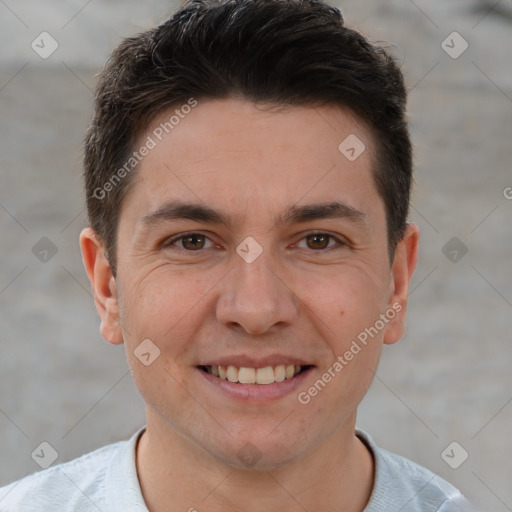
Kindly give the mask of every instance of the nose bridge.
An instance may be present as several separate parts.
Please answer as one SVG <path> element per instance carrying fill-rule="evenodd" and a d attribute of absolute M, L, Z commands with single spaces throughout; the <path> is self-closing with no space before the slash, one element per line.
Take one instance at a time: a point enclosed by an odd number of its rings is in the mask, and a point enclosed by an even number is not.
<path fill-rule="evenodd" d="M 217 319 L 227 325 L 238 324 L 248 332 L 255 334 L 264 332 L 277 323 L 290 323 L 296 313 L 296 308 L 292 293 L 284 284 L 273 269 L 275 266 L 271 251 L 267 248 L 252 261 L 237 254 L 233 263 L 235 267 L 224 284 L 224 288 L 217 307 Z"/>
<path fill-rule="evenodd" d="M 275 274 L 270 270 L 271 266 L 270 257 L 265 257 L 262 253 L 256 260 L 250 263 L 245 261 L 238 262 L 236 274 L 238 286 L 235 288 L 238 298 L 241 303 L 247 301 L 249 305 L 252 301 L 256 305 L 260 302 L 263 304 L 268 304 L 269 309 L 277 300 L 277 284 Z"/>

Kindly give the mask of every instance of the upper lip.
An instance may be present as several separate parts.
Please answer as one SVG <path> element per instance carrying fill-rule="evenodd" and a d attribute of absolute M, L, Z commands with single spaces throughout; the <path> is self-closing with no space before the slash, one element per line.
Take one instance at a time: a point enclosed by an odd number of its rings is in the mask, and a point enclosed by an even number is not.
<path fill-rule="evenodd" d="M 256 358 L 244 355 L 225 356 L 210 360 L 197 366 L 230 366 L 252 368 L 261 368 L 280 365 L 292 365 L 309 366 L 312 364 L 294 356 L 289 356 L 281 354 L 275 354 L 260 358 Z"/>

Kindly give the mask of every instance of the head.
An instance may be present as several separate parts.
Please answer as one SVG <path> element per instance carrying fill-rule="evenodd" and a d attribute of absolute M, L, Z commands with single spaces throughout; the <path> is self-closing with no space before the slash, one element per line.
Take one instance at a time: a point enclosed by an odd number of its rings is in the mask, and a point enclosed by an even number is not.
<path fill-rule="evenodd" d="M 406 94 L 402 76 L 393 59 L 383 49 L 371 45 L 361 34 L 345 26 L 339 10 L 316 0 L 274 1 L 257 0 L 249 2 L 192 1 L 159 27 L 125 40 L 111 55 L 101 75 L 96 94 L 95 115 L 86 136 L 84 161 L 87 207 L 90 224 L 103 242 L 114 274 L 117 266 L 117 231 L 123 198 L 133 184 L 139 160 L 128 161 L 137 148 L 135 142 L 159 113 L 176 108 L 182 113 L 198 101 L 238 97 L 260 104 L 274 107 L 336 105 L 347 107 L 371 130 L 377 153 L 372 169 L 375 186 L 385 204 L 390 261 L 395 247 L 404 234 L 408 212 L 412 170 L 412 152 L 405 116 Z M 166 135 L 179 121 L 167 119 Z"/>
<path fill-rule="evenodd" d="M 397 342 L 403 332 L 408 285 L 416 260 L 418 236 L 416 227 L 407 224 L 412 168 L 411 147 L 405 117 L 406 93 L 401 72 L 391 56 L 345 25 L 339 11 L 320 2 L 305 0 L 240 0 L 223 2 L 191 0 L 161 26 L 125 40 L 112 54 L 100 76 L 96 94 L 95 115 L 86 136 L 84 165 L 89 226 L 80 236 L 84 262 L 95 293 L 103 337 L 112 343 L 125 343 L 132 374 L 148 406 L 148 412 L 218 458 L 237 464 L 233 449 L 249 440 L 267 454 L 267 464 L 278 464 L 314 447 L 352 416 L 368 387 L 379 360 L 381 344 Z M 267 365 L 294 354 L 310 368 L 303 378 L 308 387 L 328 371 L 337 375 L 316 400 L 287 397 L 235 407 L 238 402 L 202 388 L 202 367 L 260 357 Z M 228 427 L 221 429 L 201 407 L 194 407 L 192 397 L 221 411 Z M 301 412 L 301 424 L 277 426 L 284 404 Z M 158 357 L 149 365 L 141 364 L 136 352 L 143 339 Z M 332 367 L 338 357 L 351 350 L 354 357 L 337 373 Z M 325 407 L 338 411 L 325 422 Z M 257 418 L 258 425 L 247 435 L 247 426 Z M 364 345 L 360 334 L 370 328 Z"/>

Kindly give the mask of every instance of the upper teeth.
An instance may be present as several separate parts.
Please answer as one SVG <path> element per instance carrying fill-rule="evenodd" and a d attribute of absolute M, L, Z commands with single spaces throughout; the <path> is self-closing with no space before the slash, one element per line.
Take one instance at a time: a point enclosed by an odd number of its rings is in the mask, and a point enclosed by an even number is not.
<path fill-rule="evenodd" d="M 288 379 L 300 372 L 301 365 L 283 365 L 269 366 L 262 368 L 254 368 L 242 367 L 238 368 L 230 365 L 231 366 L 206 366 L 207 372 L 217 377 L 232 382 L 239 382 L 243 384 L 270 384 Z"/>

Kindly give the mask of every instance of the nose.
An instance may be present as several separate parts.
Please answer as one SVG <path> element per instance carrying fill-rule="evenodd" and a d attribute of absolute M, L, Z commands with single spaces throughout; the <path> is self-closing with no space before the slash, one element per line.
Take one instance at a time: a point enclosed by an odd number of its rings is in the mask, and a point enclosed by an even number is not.
<path fill-rule="evenodd" d="M 291 283 L 287 282 L 285 273 L 274 270 L 276 266 L 266 257 L 265 250 L 254 262 L 248 263 L 241 258 L 234 262 L 235 267 L 222 282 L 223 287 L 217 303 L 216 313 L 217 319 L 228 327 L 242 329 L 251 334 L 256 335 L 265 333 L 274 326 L 280 326 L 291 325 L 298 313 L 298 300 L 293 291 Z"/>

